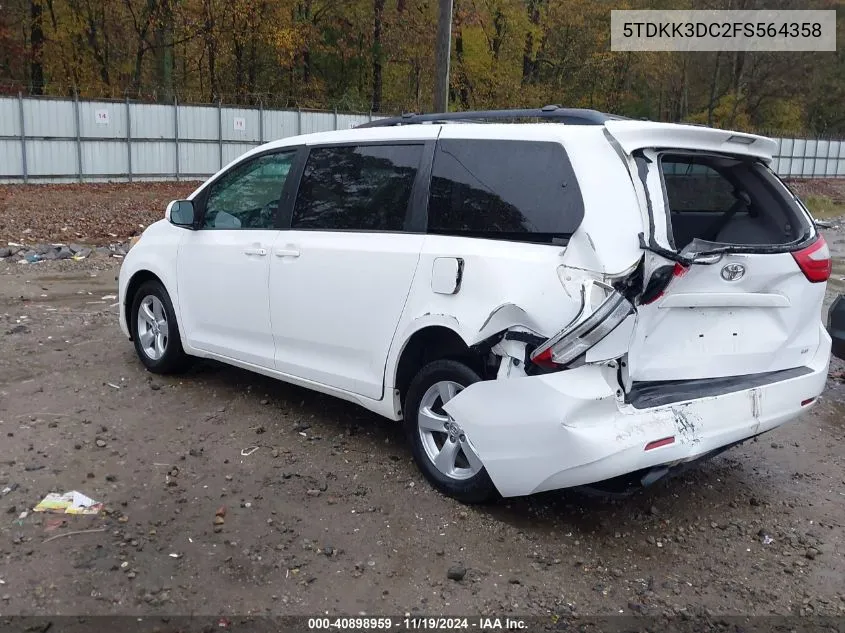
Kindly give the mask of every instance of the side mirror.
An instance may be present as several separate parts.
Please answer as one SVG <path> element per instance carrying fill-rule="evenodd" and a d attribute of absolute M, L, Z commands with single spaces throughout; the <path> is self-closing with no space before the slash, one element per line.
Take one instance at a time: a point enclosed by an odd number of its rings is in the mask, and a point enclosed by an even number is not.
<path fill-rule="evenodd" d="M 189 200 L 176 200 L 169 203 L 166 212 L 165 216 L 168 221 L 177 226 L 192 228 L 194 227 L 196 217 L 193 202 Z"/>

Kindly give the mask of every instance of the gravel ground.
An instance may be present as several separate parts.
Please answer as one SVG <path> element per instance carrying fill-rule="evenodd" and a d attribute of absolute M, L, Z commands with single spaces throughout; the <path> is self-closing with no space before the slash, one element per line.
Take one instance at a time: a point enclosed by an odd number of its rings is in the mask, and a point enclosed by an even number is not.
<path fill-rule="evenodd" d="M 42 185 L 0 185 L 0 245 L 4 246 L 8 242 L 31 244 L 47 242 L 78 243 L 102 245 L 125 240 L 141 232 L 149 224 L 163 217 L 166 206 L 171 200 L 185 198 L 201 183 L 195 182 L 145 182 L 133 183 Z"/>
<path fill-rule="evenodd" d="M 58 261 L 27 265 L 0 262 L 0 430 L 4 435 L 0 482 L 0 549 L 3 559 L 0 604 L 3 614 L 161 614 L 486 613 L 556 616 L 630 614 L 845 614 L 843 409 L 845 397 L 838 360 L 822 401 L 800 420 L 733 450 L 684 475 L 621 501 L 564 491 L 469 508 L 431 491 L 415 468 L 398 426 L 339 401 L 218 364 L 201 363 L 185 377 L 163 378 L 146 373 L 117 327 L 114 302 L 118 261 L 95 255 L 81 262 Z M 77 490 L 105 504 L 105 512 L 94 517 L 35 514 L 30 510 L 47 492 Z"/>
<path fill-rule="evenodd" d="M 346 403 L 215 363 L 201 362 L 186 376 L 162 378 L 146 373 L 117 327 L 115 299 L 119 260 L 95 252 L 86 259 L 23 264 L 0 259 L 0 431 L 4 438 L 0 472 L 0 607 L 2 614 L 250 615 L 338 613 L 539 615 L 551 622 L 574 616 L 743 614 L 842 615 L 845 611 L 845 451 L 843 363 L 834 360 L 826 393 L 802 419 L 732 450 L 691 471 L 625 499 L 596 498 L 573 490 L 502 501 L 481 507 L 465 507 L 432 491 L 414 466 L 398 426 Z M 98 516 L 63 516 L 30 511 L 46 493 L 76 490 L 106 504 Z M 828 297 L 845 290 L 845 232 L 837 223 L 825 233 L 837 257 Z M 45 228 L 44 240 L 56 240 L 55 228 Z"/>

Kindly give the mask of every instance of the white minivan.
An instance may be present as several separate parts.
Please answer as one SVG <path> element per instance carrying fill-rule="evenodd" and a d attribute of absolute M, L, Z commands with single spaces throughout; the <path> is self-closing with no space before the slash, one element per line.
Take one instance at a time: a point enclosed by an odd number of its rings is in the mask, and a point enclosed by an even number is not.
<path fill-rule="evenodd" d="M 795 419 L 815 401 L 825 386 L 831 342 L 819 315 L 831 264 L 828 249 L 806 209 L 769 168 L 775 143 L 763 137 L 703 127 L 629 120 L 593 111 L 548 107 L 538 110 L 412 115 L 377 121 L 356 129 L 292 137 L 260 146 L 222 169 L 185 200 L 175 201 L 129 252 L 120 271 L 120 325 L 149 371 L 164 373 L 184 369 L 191 357 L 211 358 L 351 401 L 404 424 L 415 460 L 428 480 L 443 493 L 471 502 L 625 478 L 648 484 L 672 470 Z"/>

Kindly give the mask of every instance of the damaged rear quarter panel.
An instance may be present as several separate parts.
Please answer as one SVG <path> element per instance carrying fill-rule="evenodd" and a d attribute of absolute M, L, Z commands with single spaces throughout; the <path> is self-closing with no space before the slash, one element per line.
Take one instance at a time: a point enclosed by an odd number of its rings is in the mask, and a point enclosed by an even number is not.
<path fill-rule="evenodd" d="M 498 132 L 504 138 L 553 140 L 561 142 L 570 157 L 584 202 L 585 215 L 579 228 L 566 245 L 553 245 L 442 235 L 427 235 L 421 251 L 417 270 L 387 363 L 386 383 L 389 391 L 395 384 L 396 364 L 406 343 L 415 332 L 432 325 L 442 325 L 452 328 L 470 347 L 496 333 L 494 326 L 508 327 L 521 326 L 545 337 L 555 335 L 578 314 L 581 285 L 587 280 L 604 280 L 631 268 L 642 256 L 636 236 L 644 229 L 638 200 L 626 167 L 600 129 L 590 129 L 586 126 L 544 126 L 540 131 L 531 126 L 507 125 Z M 460 287 L 454 294 L 439 294 L 432 291 L 432 278 L 436 258 L 459 258 L 464 262 Z"/>

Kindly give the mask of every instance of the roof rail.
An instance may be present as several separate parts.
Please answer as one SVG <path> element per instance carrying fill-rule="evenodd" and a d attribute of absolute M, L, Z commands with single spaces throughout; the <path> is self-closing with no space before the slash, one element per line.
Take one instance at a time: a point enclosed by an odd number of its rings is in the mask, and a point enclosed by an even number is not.
<path fill-rule="evenodd" d="M 425 114 L 409 113 L 399 116 L 376 120 L 356 126 L 360 128 L 397 126 L 401 125 L 429 123 L 501 121 L 523 119 L 543 119 L 573 125 L 601 125 L 610 120 L 626 119 L 626 117 L 608 114 L 589 109 L 566 108 L 556 105 L 548 105 L 538 109 L 517 109 L 431 113 Z"/>

